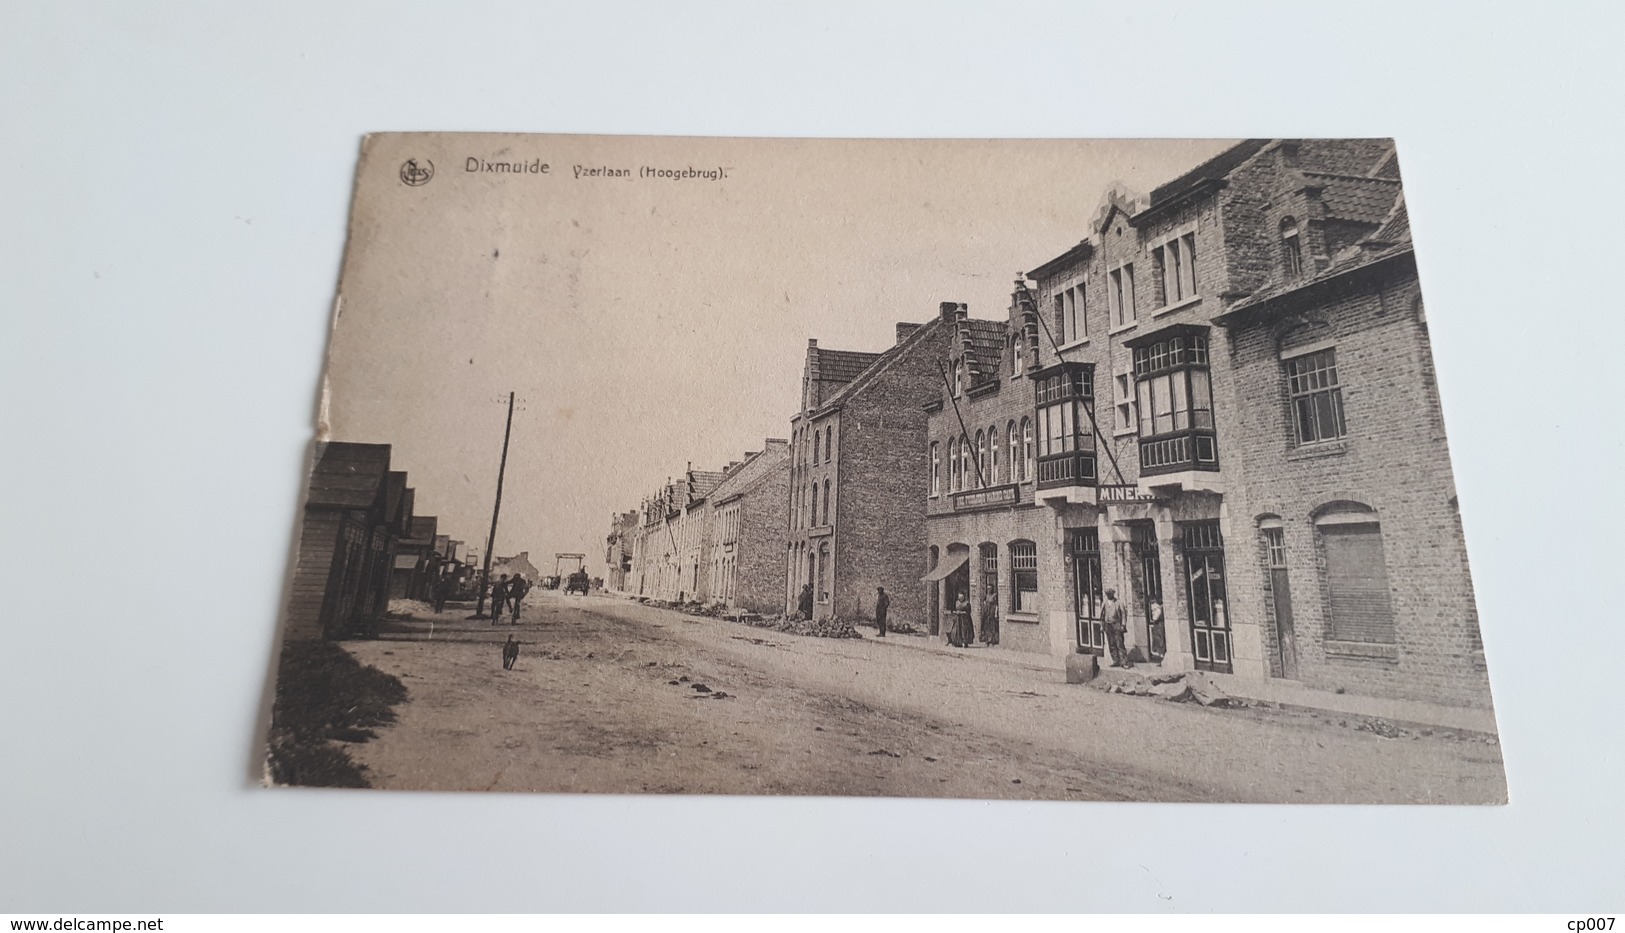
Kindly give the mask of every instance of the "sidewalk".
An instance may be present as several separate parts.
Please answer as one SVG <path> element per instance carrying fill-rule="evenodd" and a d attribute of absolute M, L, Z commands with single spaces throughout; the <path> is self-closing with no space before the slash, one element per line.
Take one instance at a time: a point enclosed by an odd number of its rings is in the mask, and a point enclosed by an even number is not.
<path fill-rule="evenodd" d="M 1232 674 L 1206 674 L 1214 683 L 1231 696 L 1280 705 L 1382 719 L 1392 721 L 1496 734 L 1497 729 L 1493 710 L 1451 706 L 1421 701 L 1350 694 L 1312 688 L 1290 680 L 1245 678 Z M 865 639 L 913 650 L 997 663 L 1064 676 L 1065 658 L 1014 652 L 982 646 L 960 649 L 949 646 L 938 636 L 888 634 L 884 640 L 865 632 Z M 1103 668 L 1100 677 L 1108 682 L 1130 676 L 1130 672 Z M 1140 664 L 1131 670 L 1142 675 L 1173 671 L 1154 665 Z"/>

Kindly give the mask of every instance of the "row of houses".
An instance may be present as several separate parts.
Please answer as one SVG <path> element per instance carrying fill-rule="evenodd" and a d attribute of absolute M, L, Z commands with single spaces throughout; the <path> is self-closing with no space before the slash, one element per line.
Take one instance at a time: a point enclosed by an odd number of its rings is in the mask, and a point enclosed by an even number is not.
<path fill-rule="evenodd" d="M 415 489 L 407 484 L 407 472 L 390 470 L 390 445 L 338 442 L 317 444 L 300 530 L 299 549 L 291 585 L 285 637 L 294 640 L 353 637 L 370 633 L 391 599 L 432 600 L 437 586 L 468 589 L 475 585 L 472 561 L 463 551 L 463 542 L 439 533 L 437 516 L 414 515 Z"/>
<path fill-rule="evenodd" d="M 1075 246 L 1015 275 L 1009 305 L 995 317 L 973 319 L 964 303 L 940 301 L 930 321 L 898 324 L 895 345 L 875 352 L 828 350 L 809 340 L 799 410 L 791 418 L 780 496 L 749 499 L 732 522 L 755 530 L 750 544 L 717 532 L 718 491 L 741 465 L 713 474 L 690 470 L 616 523 L 623 590 L 666 598 L 711 599 L 793 612 L 809 586 L 816 616 L 871 619 L 877 586 L 891 594 L 891 615 L 937 632 L 963 595 L 979 632 L 997 630 L 997 650 L 1039 654 L 1108 653 L 1102 605 L 1113 590 L 1129 615 L 1126 647 L 1136 662 L 1469 705 L 1488 705 L 1488 685 L 1403 191 L 1391 140 L 1248 140 L 1145 195 L 1109 189 Z M 722 553 L 736 560 L 734 577 L 702 573 Z M 776 550 L 777 567 L 758 561 Z"/>
<path fill-rule="evenodd" d="M 754 612 L 776 612 L 783 598 L 779 580 L 783 539 L 782 504 L 788 492 L 789 464 L 788 442 L 781 438 L 767 438 L 763 446 L 716 471 L 693 470 L 692 463 L 676 481 L 669 481 L 643 501 L 639 509 L 615 515 L 608 540 L 606 584 L 610 589 L 675 602 L 713 603 Z"/>

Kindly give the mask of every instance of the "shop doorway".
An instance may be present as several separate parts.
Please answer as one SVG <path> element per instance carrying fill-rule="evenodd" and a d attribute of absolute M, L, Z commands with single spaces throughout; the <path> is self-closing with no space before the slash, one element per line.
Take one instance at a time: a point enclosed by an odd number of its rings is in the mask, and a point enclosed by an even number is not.
<path fill-rule="evenodd" d="M 1146 522 L 1131 525 L 1132 571 L 1139 605 L 1143 614 L 1146 637 L 1141 644 L 1136 646 L 1136 653 L 1143 649 L 1146 657 L 1137 659 L 1160 663 L 1166 653 L 1166 634 L 1160 550 L 1154 523 Z"/>
<path fill-rule="evenodd" d="M 1227 673 L 1232 671 L 1231 643 L 1222 539 L 1218 521 L 1187 524 L 1183 526 L 1184 551 L 1194 666 L 1199 670 Z"/>
<path fill-rule="evenodd" d="M 1102 609 L 1104 599 L 1098 530 L 1094 528 L 1068 529 L 1066 534 L 1067 550 L 1072 567 L 1074 612 L 1076 623 L 1076 644 L 1085 653 L 1105 657 L 1107 644 Z"/>

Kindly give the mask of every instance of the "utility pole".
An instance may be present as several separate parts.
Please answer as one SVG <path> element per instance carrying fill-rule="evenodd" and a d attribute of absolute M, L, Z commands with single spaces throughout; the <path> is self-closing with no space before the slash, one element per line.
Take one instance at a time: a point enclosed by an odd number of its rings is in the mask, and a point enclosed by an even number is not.
<path fill-rule="evenodd" d="M 508 399 L 508 411 L 491 525 L 487 546 L 483 561 L 483 571 L 474 619 L 484 618 L 486 591 L 490 583 L 490 572 L 504 479 L 506 459 L 508 453 L 514 402 L 514 393 L 510 392 Z M 500 607 L 493 607 L 493 617 L 500 613 Z"/>

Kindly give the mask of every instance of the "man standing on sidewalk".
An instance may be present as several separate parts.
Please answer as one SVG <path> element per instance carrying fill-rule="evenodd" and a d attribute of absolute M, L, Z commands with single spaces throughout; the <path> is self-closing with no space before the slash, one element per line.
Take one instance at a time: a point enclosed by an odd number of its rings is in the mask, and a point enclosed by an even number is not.
<path fill-rule="evenodd" d="M 875 615 L 879 637 L 884 637 L 887 633 L 887 619 L 889 607 L 889 597 L 883 587 L 877 587 L 877 593 Z"/>
<path fill-rule="evenodd" d="M 1132 667 L 1132 663 L 1128 661 L 1125 646 L 1126 614 L 1122 605 L 1116 598 L 1115 589 L 1107 588 L 1104 592 L 1105 600 L 1102 606 L 1102 615 L 1113 667 L 1123 668 Z"/>

